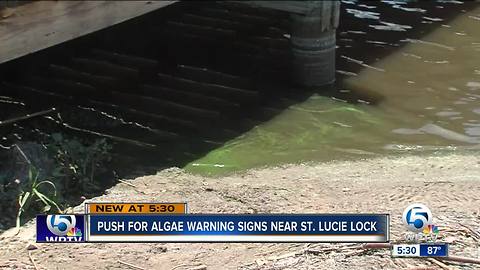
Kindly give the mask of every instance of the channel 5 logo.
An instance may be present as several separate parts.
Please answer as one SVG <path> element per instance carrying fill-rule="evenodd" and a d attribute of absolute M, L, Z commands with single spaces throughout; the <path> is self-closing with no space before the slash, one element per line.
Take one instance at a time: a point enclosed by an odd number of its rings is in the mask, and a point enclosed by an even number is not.
<path fill-rule="evenodd" d="M 403 222 L 409 229 L 410 233 L 405 234 L 405 240 L 408 242 L 435 242 L 442 239 L 442 237 L 439 232 L 439 228 L 432 224 L 433 216 L 429 208 L 422 204 L 416 203 L 408 206 L 404 211 L 402 217 Z"/>
<path fill-rule="evenodd" d="M 47 219 L 47 226 L 50 231 L 54 234 L 58 236 L 64 236 L 73 228 L 75 228 L 76 223 L 76 219 L 74 215 L 48 215 L 46 221 Z"/>
<path fill-rule="evenodd" d="M 419 203 L 415 203 L 408 206 L 404 211 L 402 217 L 403 223 L 407 226 L 410 231 L 416 232 L 420 232 L 424 230 L 427 226 L 432 224 L 433 218 L 432 214 L 429 208 L 424 205 Z"/>
<path fill-rule="evenodd" d="M 37 218 L 37 242 L 82 242 L 84 241 L 82 232 L 84 232 L 84 215 L 38 215 Z"/>

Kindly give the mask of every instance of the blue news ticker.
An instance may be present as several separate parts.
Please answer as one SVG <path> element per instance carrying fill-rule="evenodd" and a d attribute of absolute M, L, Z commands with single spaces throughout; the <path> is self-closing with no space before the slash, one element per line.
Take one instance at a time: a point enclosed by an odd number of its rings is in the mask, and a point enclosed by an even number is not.
<path fill-rule="evenodd" d="M 448 244 L 444 243 L 436 243 L 434 244 L 420 244 L 420 257 L 447 257 L 448 255 Z"/>
<path fill-rule="evenodd" d="M 321 239 L 317 241 L 329 241 L 323 239 L 338 239 L 331 241 L 368 242 L 387 242 L 389 238 L 389 214 L 383 214 L 255 214 L 199 214 L 177 215 L 92 215 L 88 217 L 88 239 L 108 242 L 107 238 L 113 241 L 122 241 L 126 239 L 138 239 L 139 243 L 145 239 L 152 241 L 162 241 L 161 236 L 169 236 L 168 241 L 176 241 L 176 239 L 205 239 L 199 241 L 209 241 L 206 236 L 217 237 L 214 239 L 224 239 L 219 241 L 233 241 L 225 237 L 231 236 L 239 241 L 243 239 L 265 239 L 265 237 L 286 237 L 274 239 L 293 239 L 290 237 L 297 237 L 303 241 L 310 239 Z M 311 236 L 311 238 L 300 238 L 303 236 Z M 151 236 L 149 239 L 141 237 Z M 172 226 L 176 228 L 172 231 Z"/>

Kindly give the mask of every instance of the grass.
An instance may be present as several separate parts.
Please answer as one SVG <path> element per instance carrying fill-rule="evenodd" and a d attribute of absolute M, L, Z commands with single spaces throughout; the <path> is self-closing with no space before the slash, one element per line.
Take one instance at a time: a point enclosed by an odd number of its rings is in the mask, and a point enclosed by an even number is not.
<path fill-rule="evenodd" d="M 41 202 L 43 205 L 43 212 L 48 212 L 54 207 L 60 213 L 64 212 L 55 201 L 54 199 L 56 196 L 56 187 L 54 183 L 48 180 L 39 181 L 39 174 L 33 166 L 29 169 L 27 182 L 28 180 L 27 190 L 22 190 L 18 197 L 19 206 L 16 219 L 16 223 L 17 233 L 19 232 L 21 223 L 21 217 L 32 201 L 37 202 Z M 53 190 L 53 195 L 50 197 L 39 189 L 43 186 L 50 186 Z"/>

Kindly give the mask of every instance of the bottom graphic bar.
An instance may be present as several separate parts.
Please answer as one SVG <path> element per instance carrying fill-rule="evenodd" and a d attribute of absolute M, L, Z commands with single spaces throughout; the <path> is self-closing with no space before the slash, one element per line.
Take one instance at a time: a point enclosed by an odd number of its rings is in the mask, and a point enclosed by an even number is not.
<path fill-rule="evenodd" d="M 312 235 L 298 236 L 294 235 L 288 236 L 262 235 L 244 235 L 240 236 L 232 235 L 196 235 L 180 236 L 182 235 L 174 236 L 169 235 L 155 236 L 146 235 L 126 236 L 100 236 L 96 235 L 94 236 L 90 236 L 88 240 L 90 242 L 350 242 L 383 242 L 382 237 L 376 236 L 327 236 L 329 235 L 321 236 L 310 236 Z"/>
<path fill-rule="evenodd" d="M 290 214 L 276 215 L 268 215 L 202 214 L 188 214 L 184 215 L 93 215 L 87 216 L 87 241 L 92 242 L 387 242 L 389 237 L 389 216 L 384 214 L 378 215 L 374 214 L 340 215 L 294 215 Z"/>
<path fill-rule="evenodd" d="M 385 214 L 253 214 L 179 214 L 172 215 L 131 214 L 90 214 L 86 215 L 37 215 L 37 242 L 364 242 L 389 242 L 389 215 Z"/>

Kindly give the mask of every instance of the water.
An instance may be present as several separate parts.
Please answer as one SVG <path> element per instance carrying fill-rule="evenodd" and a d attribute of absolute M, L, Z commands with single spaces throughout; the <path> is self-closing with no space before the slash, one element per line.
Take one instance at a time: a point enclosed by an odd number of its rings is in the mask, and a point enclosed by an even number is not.
<path fill-rule="evenodd" d="M 12 145 L 18 142 L 48 142 L 52 132 L 86 139 L 106 138 L 113 146 L 111 169 L 121 177 L 133 177 L 171 166 L 185 167 L 190 172 L 211 175 L 225 174 L 246 169 L 280 164 L 365 158 L 401 154 L 442 153 L 456 151 L 478 150 L 480 142 L 480 4 L 451 1 L 427 2 L 384 1 L 378 2 L 343 1 L 340 26 L 337 32 L 337 82 L 335 86 L 308 91 L 288 88 L 288 16 L 282 13 L 261 11 L 219 3 L 194 4 L 182 2 L 142 17 L 61 45 L 0 67 L 0 120 L 13 119 L 56 107 L 55 112 L 11 124 L 0 123 L 0 156 L 12 152 Z"/>
<path fill-rule="evenodd" d="M 188 171 L 211 175 L 228 173 L 255 167 L 313 161 L 325 161 L 382 156 L 401 153 L 429 153 L 472 150 L 480 149 L 480 37 L 480 6 L 453 1 L 431 2 L 422 4 L 391 1 L 380 3 L 359 3 L 355 1 L 343 1 L 341 23 L 338 33 L 337 67 L 338 81 L 336 88 L 337 94 L 366 96 L 353 104 L 340 99 L 318 94 L 313 95 L 305 102 L 293 105 L 269 121 L 261 124 L 202 157 L 189 163 L 186 167 Z"/>

